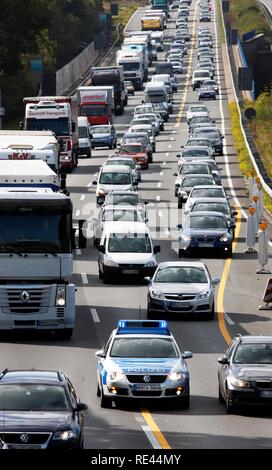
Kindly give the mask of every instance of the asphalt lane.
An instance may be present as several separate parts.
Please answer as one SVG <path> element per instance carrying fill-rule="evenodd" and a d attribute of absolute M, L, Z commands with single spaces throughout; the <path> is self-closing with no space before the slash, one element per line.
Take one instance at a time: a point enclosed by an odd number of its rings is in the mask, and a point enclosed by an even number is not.
<path fill-rule="evenodd" d="M 96 363 L 94 352 L 102 347 L 119 318 L 146 318 L 146 301 L 147 287 L 130 283 L 105 285 L 98 279 L 97 252 L 89 239 L 87 250 L 75 253 L 74 280 L 77 286 L 77 321 L 75 331 L 71 342 L 58 342 L 44 336 L 10 337 L 0 344 L 0 363 L 3 368 L 43 368 L 61 369 L 67 373 L 83 401 L 89 405 L 86 417 L 85 448 L 150 448 L 155 445 L 143 430 L 144 420 L 140 410 L 136 406 L 129 409 L 101 409 L 96 394 Z M 172 448 L 259 448 L 271 447 L 271 436 L 272 426 L 270 416 L 256 413 L 227 416 L 223 405 L 219 405 L 217 398 L 217 358 L 226 350 L 226 342 L 220 332 L 217 321 L 169 320 L 170 327 L 182 349 L 193 351 L 194 357 L 190 362 L 192 403 L 189 411 L 161 409 L 161 405 L 150 407 L 152 416 Z M 158 261 L 177 260 L 177 247 L 174 233 L 172 239 L 168 231 L 170 223 L 174 226 L 177 218 L 182 219 L 181 211 L 177 211 L 177 201 L 174 195 L 174 172 L 177 167 L 176 154 L 187 137 L 187 126 L 185 116 L 189 105 L 197 102 L 197 92 L 185 87 L 187 78 L 185 73 L 180 76 L 178 93 L 174 94 L 174 112 L 157 140 L 157 151 L 148 170 L 142 172 L 143 180 L 138 189 L 148 202 L 151 230 L 156 230 L 154 243 L 162 245 Z M 267 276 L 256 276 L 257 259 L 244 256 L 245 240 L 245 224 L 243 220 L 224 295 L 224 309 L 235 325 L 227 325 L 231 336 L 238 331 L 262 334 L 272 334 L 271 312 L 259 314 L 258 309 Z M 215 30 L 219 22 L 213 13 L 212 29 L 215 41 L 214 45 L 218 53 L 219 73 L 222 89 L 222 111 L 218 102 L 208 102 L 210 113 L 220 126 L 225 125 L 226 145 L 226 157 L 216 157 L 222 169 L 224 187 L 233 195 L 232 185 L 239 201 L 246 210 L 248 200 L 245 183 L 238 169 L 231 133 L 228 109 L 228 99 L 219 37 L 217 46 Z M 97 211 L 95 203 L 95 189 L 92 185 L 100 166 L 111 152 L 107 150 L 95 150 L 91 159 L 80 159 L 79 167 L 68 178 L 68 185 L 73 201 L 76 218 L 90 219 Z M 127 128 L 131 119 L 134 107 L 142 101 L 143 92 L 136 92 L 134 97 L 129 97 L 129 103 L 123 116 L 116 117 L 115 123 L 120 137 Z M 213 277 L 221 277 L 225 266 L 225 259 L 204 258 Z M 132 19 L 129 25 L 130 30 L 140 29 L 141 9 Z M 194 17 L 197 1 L 193 0 L 189 22 L 192 30 L 196 28 Z M 174 21 L 166 29 L 166 38 L 170 42 L 174 35 Z M 193 51 L 193 63 L 189 65 L 188 54 L 186 70 L 187 74 L 197 61 Z M 179 120 L 180 105 L 186 95 L 184 110 Z M 167 207 L 172 203 L 171 222 Z M 231 175 L 231 182 L 227 176 L 228 167 Z"/>

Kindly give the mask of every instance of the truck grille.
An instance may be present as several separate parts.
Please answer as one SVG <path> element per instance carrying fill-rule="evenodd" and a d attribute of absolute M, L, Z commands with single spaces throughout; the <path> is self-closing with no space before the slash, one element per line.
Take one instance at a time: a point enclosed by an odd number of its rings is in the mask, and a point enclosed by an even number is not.
<path fill-rule="evenodd" d="M 0 289 L 0 306 L 3 313 L 8 314 L 23 314 L 21 315 L 30 314 L 43 314 L 47 312 L 50 300 L 50 292 L 51 288 L 47 287 L 43 288 L 39 287 L 40 288 L 33 288 L 29 289 L 19 288 L 14 289 L 12 288 L 6 288 Z"/>

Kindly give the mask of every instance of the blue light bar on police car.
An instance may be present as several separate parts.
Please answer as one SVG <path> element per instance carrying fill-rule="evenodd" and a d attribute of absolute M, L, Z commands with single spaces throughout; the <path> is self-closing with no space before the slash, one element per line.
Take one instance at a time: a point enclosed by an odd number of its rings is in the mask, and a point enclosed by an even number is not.
<path fill-rule="evenodd" d="M 119 320 L 118 325 L 118 334 L 129 334 L 127 333 L 136 334 L 158 334 L 169 335 L 168 323 L 164 320 Z"/>

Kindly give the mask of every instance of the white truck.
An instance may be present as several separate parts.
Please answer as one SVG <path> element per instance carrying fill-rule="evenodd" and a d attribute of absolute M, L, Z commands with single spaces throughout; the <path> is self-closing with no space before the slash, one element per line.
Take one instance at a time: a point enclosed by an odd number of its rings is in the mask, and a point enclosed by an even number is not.
<path fill-rule="evenodd" d="M 86 116 L 91 126 L 103 124 L 110 124 L 113 122 L 114 104 L 114 86 L 82 86 L 77 89 L 77 93 L 78 111 L 79 116 Z"/>
<path fill-rule="evenodd" d="M 148 48 L 148 44 L 147 40 L 143 37 L 135 37 L 131 36 L 133 37 L 128 37 L 124 39 L 121 49 L 123 50 L 136 51 L 140 51 L 143 53 L 144 69 L 144 80 L 148 80 L 149 55 Z"/>
<path fill-rule="evenodd" d="M 116 54 L 116 61 L 117 65 L 123 66 L 124 70 L 124 74 L 125 80 L 130 80 L 133 84 L 136 90 L 142 90 L 143 85 L 144 69 L 144 64 L 143 53 L 140 51 L 118 50 Z"/>
<path fill-rule="evenodd" d="M 49 131 L 1 131 L 0 132 L 0 160 L 44 160 L 55 172 L 59 172 L 59 144 L 53 133 Z"/>
<path fill-rule="evenodd" d="M 55 133 L 61 145 L 60 158 L 60 168 L 64 170 L 72 170 L 78 165 L 78 149 L 79 145 L 78 138 L 77 111 L 77 101 L 76 96 L 39 96 L 37 97 L 28 97 L 24 98 L 25 110 L 25 114 L 24 129 L 38 131 L 49 130 Z"/>
<path fill-rule="evenodd" d="M 58 190 L 58 180 L 51 170 L 42 162 L 16 162 L 0 162 L 0 172 L 2 176 L 0 180 L 0 331 L 17 330 L 53 330 L 57 338 L 64 339 L 69 339 L 72 335 L 75 323 L 75 285 L 71 282 L 73 273 L 73 248 L 75 248 L 75 232 L 72 219 L 73 208 L 71 200 L 67 195 Z M 83 221 L 78 222 L 78 248 L 86 248 L 86 240 L 83 234 Z M 43 164 L 39 169 L 37 163 Z M 26 168 L 22 168 L 24 164 L 28 164 Z M 15 175 L 11 174 L 12 168 Z M 33 169 L 29 168 L 32 163 Z M 26 177 L 22 175 L 27 172 Z"/>

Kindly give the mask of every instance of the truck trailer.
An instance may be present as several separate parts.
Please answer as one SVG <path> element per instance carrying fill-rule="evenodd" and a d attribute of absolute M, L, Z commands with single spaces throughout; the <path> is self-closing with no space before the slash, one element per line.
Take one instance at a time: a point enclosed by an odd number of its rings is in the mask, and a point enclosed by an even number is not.
<path fill-rule="evenodd" d="M 77 89 L 78 111 L 79 116 L 87 116 L 90 125 L 109 124 L 113 123 L 114 101 L 114 86 L 82 86 Z"/>
<path fill-rule="evenodd" d="M 124 70 L 122 66 L 118 65 L 117 66 L 103 67 L 91 67 L 91 84 L 94 86 L 114 86 L 114 113 L 119 115 L 123 114 L 125 106 L 127 105 L 127 95 L 125 90 L 124 81 Z"/>

